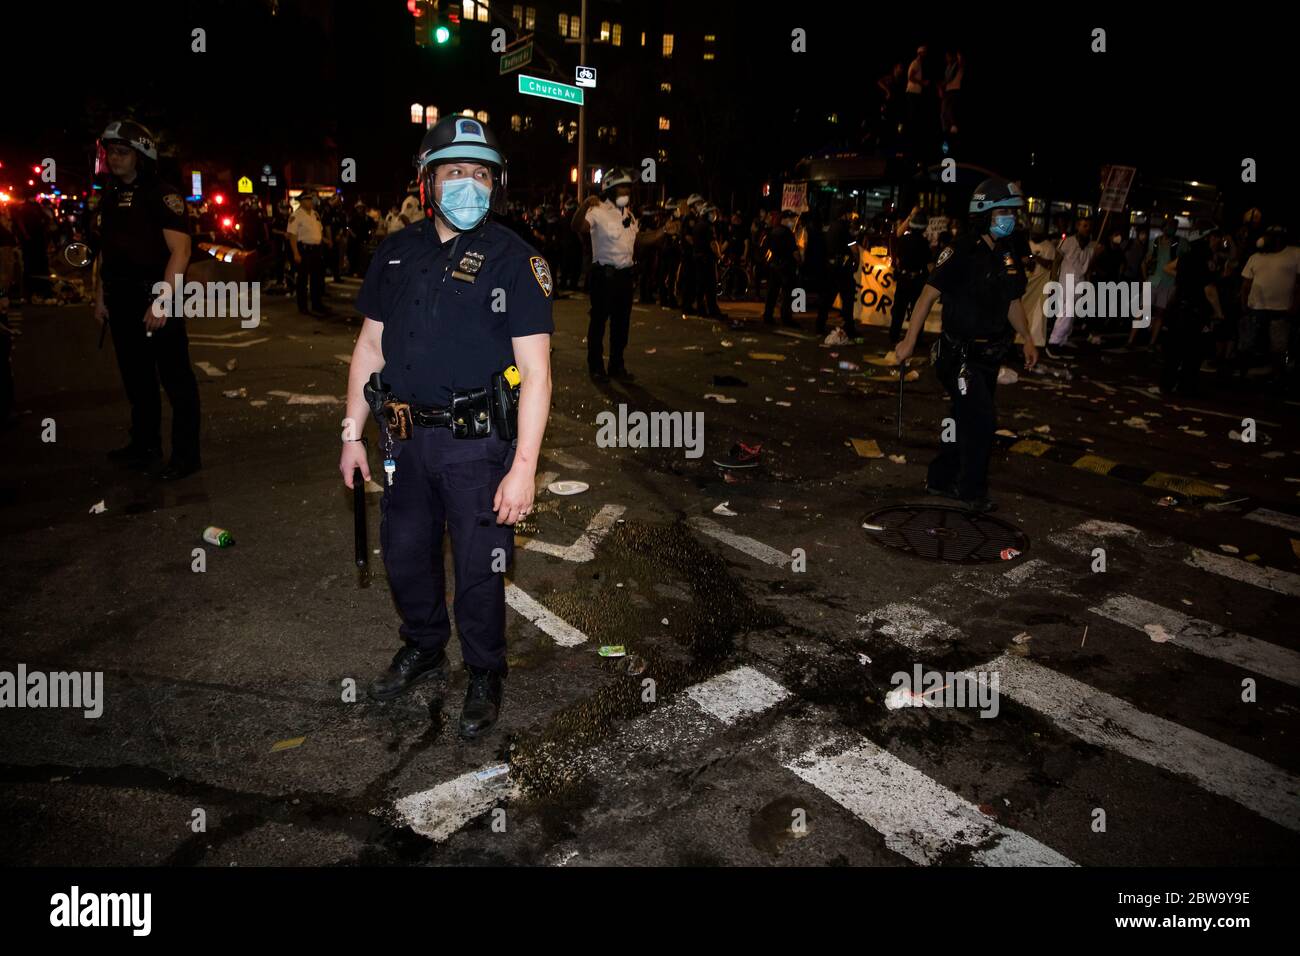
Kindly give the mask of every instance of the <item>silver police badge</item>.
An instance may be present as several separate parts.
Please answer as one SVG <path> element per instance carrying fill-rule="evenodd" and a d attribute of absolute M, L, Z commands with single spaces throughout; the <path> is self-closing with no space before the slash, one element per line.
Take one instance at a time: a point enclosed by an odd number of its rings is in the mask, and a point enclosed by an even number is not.
<path fill-rule="evenodd" d="M 545 295 L 549 298 L 552 294 L 553 284 L 549 268 L 544 258 L 537 256 L 532 256 L 529 261 L 535 278 Z"/>
<path fill-rule="evenodd" d="M 179 194 L 174 193 L 163 196 L 163 200 L 168 209 L 173 213 L 177 215 L 183 214 L 184 210 L 184 203 L 182 198 Z"/>

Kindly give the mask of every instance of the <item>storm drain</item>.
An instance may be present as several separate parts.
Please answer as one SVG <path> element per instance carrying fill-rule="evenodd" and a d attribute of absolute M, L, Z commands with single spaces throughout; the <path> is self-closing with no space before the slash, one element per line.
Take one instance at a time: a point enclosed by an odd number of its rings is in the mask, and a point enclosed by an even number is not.
<path fill-rule="evenodd" d="M 883 547 L 898 549 L 925 559 L 972 564 L 1010 560 L 1027 551 L 1029 544 L 1027 536 L 1019 529 L 1007 522 L 987 514 L 970 512 L 955 507 L 918 505 L 889 507 L 869 514 L 863 520 L 867 535 Z"/>

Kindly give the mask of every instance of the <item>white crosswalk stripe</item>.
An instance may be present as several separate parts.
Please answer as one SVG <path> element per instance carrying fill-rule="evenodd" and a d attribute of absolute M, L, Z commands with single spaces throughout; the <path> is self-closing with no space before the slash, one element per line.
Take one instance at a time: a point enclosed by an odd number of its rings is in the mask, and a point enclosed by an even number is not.
<path fill-rule="evenodd" d="M 1243 516 L 1247 520 L 1279 527 L 1293 533 L 1300 534 L 1300 517 L 1264 508 L 1258 508 Z"/>
<path fill-rule="evenodd" d="M 1291 596 L 1300 597 L 1300 575 L 1197 548 L 1183 561 L 1188 565 L 1264 589 Z"/>
<path fill-rule="evenodd" d="M 1219 660 L 1300 688 L 1300 655 L 1292 651 L 1158 605 L 1131 595 L 1119 594 L 1091 608 L 1089 612 L 1147 634 L 1146 625 L 1157 624 L 1173 638 L 1172 643 L 1203 656 Z"/>
<path fill-rule="evenodd" d="M 1026 659 L 1007 654 L 977 669 L 999 674 L 999 692 L 1050 719 L 1057 726 L 1083 740 L 1193 780 L 1204 789 L 1227 798 L 1289 829 L 1300 830 L 1300 779 L 1263 760 L 1160 717 L 1142 711 L 1127 702 Z"/>
<path fill-rule="evenodd" d="M 915 863 L 929 866 L 959 847 L 975 848 L 971 860 L 983 866 L 1073 866 L 1069 859 L 1028 836 L 1005 827 L 981 813 L 976 806 L 863 737 L 854 747 L 832 756 L 821 756 L 815 748 L 785 766 L 792 772 L 819 789 L 884 836 L 887 847 Z"/>

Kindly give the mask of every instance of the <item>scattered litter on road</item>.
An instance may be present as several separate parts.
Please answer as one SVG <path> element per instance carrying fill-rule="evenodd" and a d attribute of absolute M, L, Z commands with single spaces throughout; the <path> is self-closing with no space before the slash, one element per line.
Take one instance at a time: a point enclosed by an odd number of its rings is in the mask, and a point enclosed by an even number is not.
<path fill-rule="evenodd" d="M 604 645 L 600 647 L 598 652 L 600 656 L 610 658 L 620 658 L 626 656 L 626 650 L 624 645 Z"/>
<path fill-rule="evenodd" d="M 711 510 L 715 514 L 723 516 L 736 516 L 738 513 L 728 507 L 729 501 L 724 501 Z"/>
<path fill-rule="evenodd" d="M 884 457 L 883 453 L 880 449 L 877 442 L 872 439 L 851 438 L 849 441 L 856 453 L 861 457 L 873 459 L 878 459 Z"/>
<path fill-rule="evenodd" d="M 233 538 L 229 532 L 216 526 L 209 526 L 202 532 L 202 539 L 206 542 L 220 548 L 231 547 L 234 543 Z"/>
<path fill-rule="evenodd" d="M 730 375 L 713 375 L 713 385 L 721 387 L 747 387 L 748 382 L 738 377 Z"/>
<path fill-rule="evenodd" d="M 638 676 L 646 670 L 647 664 L 644 658 L 634 655 L 629 655 L 626 660 L 626 673 L 630 676 Z"/>
<path fill-rule="evenodd" d="M 1154 623 L 1144 625 L 1145 632 L 1149 635 L 1152 641 L 1158 643 L 1164 643 L 1172 640 L 1173 636 L 1169 634 L 1161 624 Z"/>
<path fill-rule="evenodd" d="M 1050 425 L 1045 424 L 1037 426 L 1032 429 L 1035 433 L 1045 434 L 1050 433 L 1051 430 Z"/>
<path fill-rule="evenodd" d="M 1019 374 L 1014 370 L 1004 366 L 999 368 L 997 379 L 997 384 L 1002 385 L 1016 384 L 1019 380 Z"/>
<path fill-rule="evenodd" d="M 1210 511 L 1223 511 L 1234 510 L 1233 506 L 1249 500 L 1247 497 L 1244 497 L 1223 502 L 1215 502 L 1205 505 L 1205 510 Z"/>
<path fill-rule="evenodd" d="M 995 433 L 995 435 L 1008 438 L 1016 438 L 1018 437 L 1016 433 L 1007 429 L 998 429 Z"/>
<path fill-rule="evenodd" d="M 838 362 L 838 369 L 846 371 L 856 371 L 861 367 L 856 363 L 846 360 L 842 360 Z"/>
<path fill-rule="evenodd" d="M 683 350 L 703 350 L 703 347 L 698 345 L 683 346 Z"/>
<path fill-rule="evenodd" d="M 885 530 L 884 526 L 864 522 L 861 527 L 867 530 L 874 531 L 883 531 Z"/>
<path fill-rule="evenodd" d="M 722 339 L 719 344 L 722 346 L 729 348 L 733 346 L 733 343 L 729 340 Z"/>
<path fill-rule="evenodd" d="M 548 490 L 553 494 L 564 496 L 575 495 L 589 490 L 589 484 L 581 481 L 571 480 L 559 480 L 551 483 L 547 486 Z"/>
<path fill-rule="evenodd" d="M 775 402 L 776 405 L 782 407 L 792 407 L 792 402 L 780 400 Z"/>
<path fill-rule="evenodd" d="M 1085 629 L 1081 641 L 1081 649 L 1086 643 L 1086 639 L 1089 625 L 1085 625 Z"/>
<path fill-rule="evenodd" d="M 1216 467 L 1222 469 L 1228 469 L 1232 467 L 1230 463 L 1216 461 L 1212 461 L 1211 464 Z"/>
<path fill-rule="evenodd" d="M 921 693 L 916 693 L 906 687 L 898 687 L 888 693 L 885 698 L 886 707 L 891 710 L 900 709 L 906 707 L 916 707 L 935 706 Z"/>
<path fill-rule="evenodd" d="M 1238 547 L 1227 544 L 1220 544 L 1219 548 L 1226 553 L 1231 554 L 1237 554 L 1241 551 Z"/>
<path fill-rule="evenodd" d="M 665 617 L 661 620 L 661 624 L 665 626 L 669 625 L 669 619 Z"/>
<path fill-rule="evenodd" d="M 859 652 L 858 657 L 859 663 L 863 665 L 869 665 L 873 663 L 871 658 L 867 654 Z"/>
<path fill-rule="evenodd" d="M 260 407 L 265 406 L 269 403 L 265 400 L 261 399 L 255 400 L 250 400 L 248 404 L 253 407 Z"/>
<path fill-rule="evenodd" d="M 1145 418 L 1138 416 L 1134 416 L 1123 421 L 1123 425 L 1146 432 L 1150 432 L 1149 423 Z"/>
<path fill-rule="evenodd" d="M 1080 437 L 1080 441 L 1087 444 L 1095 444 L 1095 440 L 1090 437 Z"/>
<path fill-rule="evenodd" d="M 1013 643 L 1018 644 L 1024 644 L 1032 640 L 1032 636 L 1027 632 L 1022 632 L 1014 637 L 1013 638 Z"/>
<path fill-rule="evenodd" d="M 210 362 L 204 361 L 194 362 L 196 367 L 200 368 L 210 377 L 224 377 L 226 372 L 213 366 Z"/>
<path fill-rule="evenodd" d="M 510 768 L 509 764 L 501 764 L 485 768 L 475 772 L 475 778 L 481 782 L 485 782 L 493 780 L 509 774 Z"/>
<path fill-rule="evenodd" d="M 778 362 L 786 360 L 786 355 L 778 353 L 756 352 L 751 352 L 747 354 L 750 359 L 768 361 Z"/>
<path fill-rule="evenodd" d="M 738 401 L 734 398 L 728 397 L 718 393 L 706 393 L 702 397 L 707 400 L 711 399 L 721 404 L 734 404 Z"/>
<path fill-rule="evenodd" d="M 1178 428 L 1190 437 L 1203 438 L 1207 437 L 1207 431 L 1197 429 L 1193 429 L 1188 426 L 1183 425 Z"/>
<path fill-rule="evenodd" d="M 848 344 L 849 340 L 842 328 L 835 328 L 828 333 L 822 343 L 823 347 L 831 347 Z"/>
<path fill-rule="evenodd" d="M 228 371 L 234 371 L 237 367 L 237 360 L 231 357 L 225 364 L 225 369 Z"/>
<path fill-rule="evenodd" d="M 295 393 L 290 395 L 287 400 L 287 404 L 292 405 L 315 405 L 342 404 L 344 400 L 335 396 L 303 393 Z"/>
<path fill-rule="evenodd" d="M 247 398 L 248 393 L 246 388 L 241 387 L 241 388 L 233 390 L 226 390 L 222 392 L 223 397 L 230 399 L 238 399 Z"/>
<path fill-rule="evenodd" d="M 905 455 L 900 455 L 890 454 L 888 457 L 891 462 L 901 465 L 906 464 L 907 460 Z"/>
<path fill-rule="evenodd" d="M 1179 504 L 1179 500 L 1173 496 L 1164 496 L 1155 500 L 1155 504 L 1162 507 L 1173 507 Z"/>
<path fill-rule="evenodd" d="M 271 752 L 278 752 L 298 747 L 305 742 L 306 736 L 298 737 L 281 740 L 274 743 L 271 748 Z"/>
<path fill-rule="evenodd" d="M 107 510 L 105 500 L 101 500 L 89 508 L 89 514 L 102 514 Z"/>
<path fill-rule="evenodd" d="M 1000 558 L 1005 561 L 1014 559 L 1022 553 L 1018 550 L 1013 548 L 1005 548 L 1000 553 Z"/>
<path fill-rule="evenodd" d="M 645 354 L 654 354 L 657 352 L 657 348 L 652 347 L 645 349 Z"/>
<path fill-rule="evenodd" d="M 1284 457 L 1284 453 L 1279 451 L 1272 451 L 1268 452 L 1262 453 L 1260 457 L 1266 459 L 1275 459 Z"/>

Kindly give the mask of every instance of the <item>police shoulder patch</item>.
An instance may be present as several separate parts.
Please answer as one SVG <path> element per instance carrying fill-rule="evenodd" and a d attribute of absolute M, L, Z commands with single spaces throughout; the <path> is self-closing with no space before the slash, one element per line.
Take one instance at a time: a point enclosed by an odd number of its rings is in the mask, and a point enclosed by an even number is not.
<path fill-rule="evenodd" d="M 531 256 L 529 261 L 534 277 L 545 295 L 549 298 L 552 294 L 553 284 L 549 268 L 544 258 L 539 256 Z"/>
<path fill-rule="evenodd" d="M 950 258 L 953 253 L 953 249 L 950 245 L 943 249 L 938 258 L 936 265 L 940 266 Z"/>
<path fill-rule="evenodd" d="M 184 202 L 181 196 L 176 193 L 168 193 L 163 198 L 163 202 L 171 212 L 177 215 L 183 214 L 184 210 Z"/>

